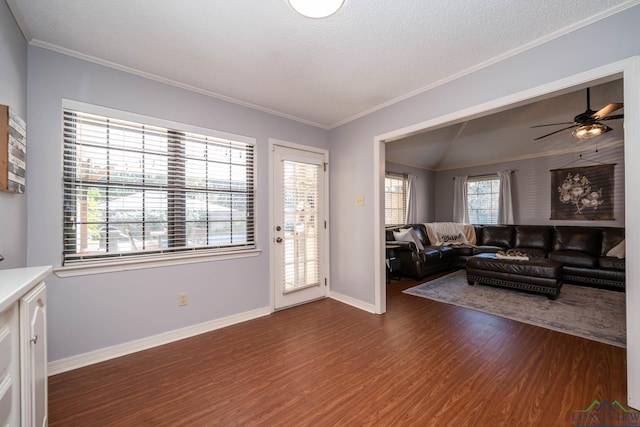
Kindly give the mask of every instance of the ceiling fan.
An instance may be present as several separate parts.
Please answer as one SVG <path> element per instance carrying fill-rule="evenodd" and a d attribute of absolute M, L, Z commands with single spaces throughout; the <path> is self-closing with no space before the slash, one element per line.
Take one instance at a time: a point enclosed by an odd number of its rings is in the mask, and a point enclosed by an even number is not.
<path fill-rule="evenodd" d="M 566 125 L 572 125 L 533 139 L 539 140 L 568 129 L 576 128 L 571 134 L 578 139 L 584 139 L 597 136 L 613 130 L 613 129 L 600 122 L 611 120 L 624 118 L 624 114 L 610 115 L 609 114 L 623 107 L 623 103 L 611 103 L 597 111 L 590 110 L 590 89 L 587 87 L 587 110 L 584 112 L 575 116 L 573 122 L 568 122 L 547 124 L 532 126 L 534 128 L 549 126 Z"/>

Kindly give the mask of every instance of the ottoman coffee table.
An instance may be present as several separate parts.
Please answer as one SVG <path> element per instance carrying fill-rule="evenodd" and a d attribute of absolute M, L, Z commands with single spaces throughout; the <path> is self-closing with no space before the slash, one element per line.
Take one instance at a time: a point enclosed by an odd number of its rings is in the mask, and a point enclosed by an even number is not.
<path fill-rule="evenodd" d="M 556 300 L 562 286 L 562 264 L 557 261 L 545 258 L 516 259 L 498 258 L 494 253 L 485 253 L 468 257 L 466 264 L 468 285 L 483 284 L 516 289 L 543 294 L 552 300 Z"/>

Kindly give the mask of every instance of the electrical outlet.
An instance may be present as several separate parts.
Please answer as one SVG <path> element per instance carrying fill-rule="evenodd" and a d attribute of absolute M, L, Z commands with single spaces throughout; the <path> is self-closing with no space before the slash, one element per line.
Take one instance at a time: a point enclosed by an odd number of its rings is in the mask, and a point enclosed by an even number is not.
<path fill-rule="evenodd" d="M 178 294 L 178 306 L 186 306 L 188 302 L 188 297 L 186 292 L 183 292 Z"/>
<path fill-rule="evenodd" d="M 362 195 L 356 197 L 356 206 L 360 207 L 364 206 L 364 196 Z"/>

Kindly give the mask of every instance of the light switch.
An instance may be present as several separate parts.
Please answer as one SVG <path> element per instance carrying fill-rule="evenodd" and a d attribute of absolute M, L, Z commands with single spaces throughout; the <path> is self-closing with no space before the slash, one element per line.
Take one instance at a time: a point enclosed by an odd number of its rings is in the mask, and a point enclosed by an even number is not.
<path fill-rule="evenodd" d="M 362 195 L 356 197 L 356 206 L 360 207 L 363 206 L 364 206 L 364 196 Z"/>

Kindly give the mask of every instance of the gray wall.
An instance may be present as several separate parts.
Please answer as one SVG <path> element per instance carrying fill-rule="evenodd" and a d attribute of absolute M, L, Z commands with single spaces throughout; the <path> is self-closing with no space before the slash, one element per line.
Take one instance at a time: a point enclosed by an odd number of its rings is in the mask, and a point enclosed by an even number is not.
<path fill-rule="evenodd" d="M 615 226 L 623 227 L 625 223 L 624 200 L 624 149 L 621 145 L 615 148 L 601 149 L 596 153 L 592 151 L 580 153 L 566 154 L 490 165 L 486 165 L 465 169 L 438 172 L 436 176 L 435 194 L 436 216 L 436 221 L 451 221 L 452 217 L 453 195 L 453 177 L 460 175 L 480 175 L 496 173 L 501 170 L 513 170 L 512 179 L 512 195 L 514 202 L 514 215 L 516 224 L 539 225 L 545 225 L 550 224 L 561 225 Z M 615 221 L 553 221 L 549 219 L 551 206 L 550 170 L 568 167 L 591 166 L 596 165 L 595 161 L 605 163 L 616 163 L 614 177 L 615 190 L 613 196 Z M 589 159 L 593 161 L 579 160 L 579 154 L 583 155 L 582 159 Z"/>
<path fill-rule="evenodd" d="M 447 83 L 332 130 L 331 135 L 332 172 L 331 177 L 331 246 L 332 290 L 369 304 L 375 304 L 376 285 L 373 261 L 375 255 L 374 230 L 381 225 L 374 222 L 376 208 L 370 203 L 374 198 L 374 177 L 378 175 L 380 166 L 374 163 L 374 137 L 399 129 L 469 108 L 640 54 L 640 6 L 636 6 L 480 70 Z M 354 195 L 364 195 L 365 209 L 354 206 Z M 585 55 L 585 40 L 589 40 L 589 50 L 598 51 L 598 55 Z M 349 236 L 349 244 L 344 244 L 340 236 Z"/>
<path fill-rule="evenodd" d="M 26 119 L 27 107 L 27 44 L 5 1 L 0 1 L 0 104 L 7 105 L 18 113 L 21 118 Z M 27 253 L 27 195 L 18 195 L 4 192 L 0 192 L 0 253 L 6 258 L 0 265 L 1 269 L 22 267 L 26 265 Z M 26 191 L 29 192 L 30 168 L 27 160 L 27 180 Z M 29 153 L 29 128 L 27 124 L 27 152 Z"/>
<path fill-rule="evenodd" d="M 420 223 L 435 221 L 435 212 L 434 195 L 435 191 L 436 175 L 433 171 L 429 171 L 388 161 L 386 163 L 386 172 L 402 174 L 411 174 L 415 175 L 417 179 L 416 184 L 417 208 L 417 222 Z"/>
<path fill-rule="evenodd" d="M 263 251 L 260 256 L 235 260 L 207 262 L 171 267 L 161 267 L 125 272 L 98 274 L 63 279 L 53 275 L 47 280 L 49 304 L 48 312 L 49 360 L 53 361 L 249 311 L 270 306 L 269 271 L 268 137 L 327 149 L 329 132 L 225 102 L 33 46 L 28 47 L 29 75 L 28 120 L 29 124 L 28 265 L 49 264 L 60 267 L 62 244 L 62 201 L 61 102 L 65 98 L 207 128 L 253 137 L 257 139 L 257 199 L 256 208 L 258 245 Z M 190 303 L 185 307 L 177 307 L 177 297 L 180 292 L 188 292 Z"/>

